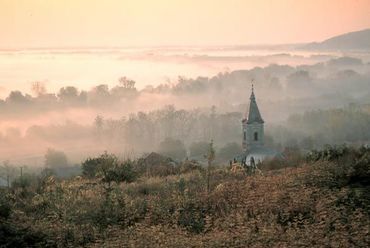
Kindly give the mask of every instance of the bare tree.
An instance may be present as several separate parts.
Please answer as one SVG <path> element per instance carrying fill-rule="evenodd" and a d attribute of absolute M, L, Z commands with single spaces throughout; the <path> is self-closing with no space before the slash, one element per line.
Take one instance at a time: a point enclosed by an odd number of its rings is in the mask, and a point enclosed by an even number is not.
<path fill-rule="evenodd" d="M 119 81 L 120 85 L 121 85 L 126 89 L 134 89 L 135 87 L 135 83 L 137 83 L 133 80 L 129 79 L 126 77 L 120 77 L 118 81 Z"/>
<path fill-rule="evenodd" d="M 33 82 L 31 86 L 31 90 L 36 96 L 40 96 L 46 94 L 47 90 L 46 92 L 46 88 L 44 84 L 44 83 L 38 81 L 34 81 L 36 82 Z"/>

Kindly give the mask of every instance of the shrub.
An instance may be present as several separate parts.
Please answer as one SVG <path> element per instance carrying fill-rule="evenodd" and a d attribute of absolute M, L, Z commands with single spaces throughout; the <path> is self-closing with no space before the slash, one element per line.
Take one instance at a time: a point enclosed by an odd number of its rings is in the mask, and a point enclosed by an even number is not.
<path fill-rule="evenodd" d="M 185 146 L 182 141 L 178 140 L 175 140 L 170 138 L 167 138 L 159 144 L 159 153 L 165 156 L 178 160 L 183 160 L 186 156 L 186 150 Z"/>
<path fill-rule="evenodd" d="M 48 149 L 45 155 L 45 166 L 51 168 L 55 168 L 64 167 L 68 166 L 68 162 L 66 154 L 64 152 L 55 150 L 53 149 Z"/>
<path fill-rule="evenodd" d="M 99 158 L 89 158 L 82 163 L 82 172 L 83 176 L 87 177 L 88 178 L 94 178 L 96 175 L 99 167 L 101 163 L 102 157 L 97 157 Z"/>
<path fill-rule="evenodd" d="M 0 192 L 0 219 L 2 218 L 7 219 L 10 215 L 12 210 L 11 209 L 11 205 L 9 201 L 10 201 L 9 197 L 7 196 L 5 192 Z"/>
<path fill-rule="evenodd" d="M 242 153 L 242 148 L 240 144 L 233 142 L 235 143 L 229 143 L 224 146 L 218 151 L 217 156 L 220 159 L 226 161 L 231 159 Z"/>
<path fill-rule="evenodd" d="M 208 152 L 209 144 L 208 142 L 195 142 L 191 144 L 189 148 L 190 156 L 193 157 L 203 157 Z"/>
<path fill-rule="evenodd" d="M 108 166 L 110 167 L 105 168 L 103 174 L 104 175 L 102 179 L 105 182 L 113 182 L 113 181 L 118 183 L 121 182 L 132 182 L 136 180 L 137 175 L 135 169 L 134 171 L 134 166 L 132 161 L 131 160 L 127 160 L 123 162 L 112 162 L 114 163 Z"/>
<path fill-rule="evenodd" d="M 97 177 L 101 177 L 103 182 L 118 182 L 116 183 L 123 182 L 131 182 L 135 180 L 137 176 L 137 173 L 135 169 L 135 165 L 133 161 L 129 160 L 119 161 L 117 157 L 112 154 L 104 153 L 100 157 L 94 158 L 90 158 L 86 160 L 82 163 L 82 170 L 84 176 L 90 178 Z"/>
<path fill-rule="evenodd" d="M 194 202 L 190 201 L 186 203 L 184 207 L 180 209 L 179 214 L 178 221 L 178 225 L 184 227 L 189 231 L 195 233 L 199 233 L 203 232 L 206 223 L 205 222 L 206 213 L 205 208 L 198 203 L 198 204 Z"/>

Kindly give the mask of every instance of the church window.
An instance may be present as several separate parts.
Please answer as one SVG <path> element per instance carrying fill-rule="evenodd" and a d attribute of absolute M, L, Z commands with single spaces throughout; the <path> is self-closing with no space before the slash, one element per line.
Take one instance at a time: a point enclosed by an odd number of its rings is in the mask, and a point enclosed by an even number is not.
<path fill-rule="evenodd" d="M 246 131 L 243 132 L 244 136 L 244 140 L 246 140 Z"/>
<path fill-rule="evenodd" d="M 254 132 L 254 141 L 258 141 L 258 132 Z"/>

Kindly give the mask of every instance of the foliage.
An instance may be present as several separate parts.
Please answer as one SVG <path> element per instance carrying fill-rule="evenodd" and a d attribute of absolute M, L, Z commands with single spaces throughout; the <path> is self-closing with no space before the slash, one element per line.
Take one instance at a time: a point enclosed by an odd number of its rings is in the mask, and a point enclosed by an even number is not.
<path fill-rule="evenodd" d="M 119 183 L 120 182 L 131 182 L 135 180 L 136 176 L 136 172 L 134 168 L 134 162 L 130 160 L 120 161 L 118 159 L 114 154 L 103 153 L 100 157 L 94 158 L 89 158 L 82 163 L 82 172 L 84 176 L 88 178 L 101 177 L 103 182 L 109 182 L 107 183 L 115 182 Z"/>
<path fill-rule="evenodd" d="M 163 155 L 177 160 L 181 160 L 185 158 L 186 156 L 186 149 L 184 144 L 179 140 L 175 140 L 170 138 L 167 138 L 159 144 L 159 153 Z"/>
<path fill-rule="evenodd" d="M 209 144 L 206 142 L 194 142 L 189 146 L 190 157 L 201 157 L 205 155 L 207 153 Z"/>
<path fill-rule="evenodd" d="M 82 175 L 88 178 L 93 178 L 97 175 L 98 171 L 103 159 L 104 159 L 103 157 L 100 157 L 96 158 L 89 158 L 85 160 L 82 164 Z"/>
<path fill-rule="evenodd" d="M 11 212 L 11 205 L 9 201 L 9 196 L 5 193 L 7 192 L 0 191 L 0 219 L 5 218 L 3 219 L 7 219 L 10 216 Z"/>
<path fill-rule="evenodd" d="M 141 174 L 133 181 L 122 175 L 121 171 L 135 171 L 137 161 L 121 161 L 113 155 L 105 154 L 95 159 L 101 159 L 95 176 L 56 181 L 50 177 L 45 182 L 43 191 L 37 192 L 31 187 L 27 188 L 30 193 L 27 197 L 23 197 L 20 190 L 13 188 L 8 192 L 7 203 L 12 210 L 5 222 L 0 222 L 0 232 L 7 233 L 5 244 L 18 244 L 18 240 L 23 240 L 20 246 L 48 246 L 69 247 L 83 246 L 98 247 L 190 247 L 300 247 L 308 244 L 312 247 L 366 247 L 370 243 L 368 232 L 370 227 L 369 172 L 369 149 L 364 147 L 359 149 L 347 148 L 345 155 L 333 156 L 324 151 L 316 151 L 320 159 L 300 161 L 296 165 L 287 168 L 270 170 L 264 169 L 263 175 L 246 176 L 245 174 L 236 174 L 224 167 L 210 166 L 211 178 L 208 188 L 204 170 L 200 169 L 178 171 L 178 174 L 159 177 Z M 212 142 L 209 146 L 208 160 L 215 159 Z M 113 182 L 108 192 L 102 179 Z M 27 240 L 26 235 L 34 237 Z M 48 244 L 42 243 L 47 239 Z"/>
<path fill-rule="evenodd" d="M 134 169 L 133 162 L 129 160 L 125 160 L 124 162 L 113 164 L 109 164 L 109 167 L 102 166 L 103 176 L 104 174 L 103 181 L 108 182 L 113 182 L 113 181 L 118 183 L 121 182 L 133 182 L 136 178 L 136 173 Z"/>
<path fill-rule="evenodd" d="M 45 156 L 45 166 L 49 168 L 59 168 L 68 166 L 68 162 L 66 154 L 64 152 L 55 150 L 49 148 L 46 153 Z"/>
<path fill-rule="evenodd" d="M 318 169 L 322 172 L 319 177 L 318 175 L 312 183 L 319 185 L 324 185 L 330 187 L 335 187 L 339 188 L 350 185 L 361 185 L 367 187 L 370 185 L 370 148 L 364 146 L 357 149 L 345 146 L 326 146 L 325 149 L 319 151 L 315 150 L 307 154 L 307 161 L 318 162 L 323 161 L 328 163 L 319 163 Z"/>
<path fill-rule="evenodd" d="M 233 142 L 227 144 L 221 148 L 220 149 L 217 154 L 219 156 L 216 156 L 224 161 L 227 161 L 233 158 L 242 153 L 242 148 L 240 144 Z"/>

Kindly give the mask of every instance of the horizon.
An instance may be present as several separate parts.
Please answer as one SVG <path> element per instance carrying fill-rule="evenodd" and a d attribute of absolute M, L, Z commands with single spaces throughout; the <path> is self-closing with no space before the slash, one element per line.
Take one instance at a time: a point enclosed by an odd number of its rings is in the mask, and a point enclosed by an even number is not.
<path fill-rule="evenodd" d="M 207 46 L 228 46 L 268 44 L 297 44 L 321 41 L 341 34 L 370 28 L 370 2 L 365 0 L 329 0 L 318 3 L 306 0 L 297 2 L 292 0 L 274 1 L 244 1 L 240 0 L 230 1 L 221 0 L 216 2 L 207 0 L 199 2 L 195 1 L 173 1 L 162 0 L 153 2 L 149 1 L 119 1 L 111 0 L 102 2 L 81 0 L 75 1 L 11 1 L 5 0 L 0 3 L 0 33 L 3 37 L 0 43 L 2 49 L 44 47 L 110 47 Z"/>
<path fill-rule="evenodd" d="M 353 33 L 366 31 L 370 31 L 370 26 L 362 29 L 354 30 L 350 30 L 346 32 L 337 33 L 327 37 L 320 40 L 316 40 L 301 42 L 277 43 L 267 43 L 259 42 L 261 43 L 256 43 L 242 44 L 244 43 L 236 44 L 185 44 L 187 45 L 175 44 L 151 45 L 150 44 L 144 45 L 99 45 L 73 46 L 34 46 L 26 47 L 28 46 L 12 47 L 4 47 L 0 46 L 0 51 L 6 51 L 29 50 L 42 50 L 53 49 L 57 50 L 68 49 L 124 49 L 136 49 L 151 48 L 155 49 L 166 48 L 228 48 L 251 49 L 262 49 L 275 48 L 285 46 L 289 46 L 304 45 L 314 43 L 320 43 L 335 37 Z"/>

